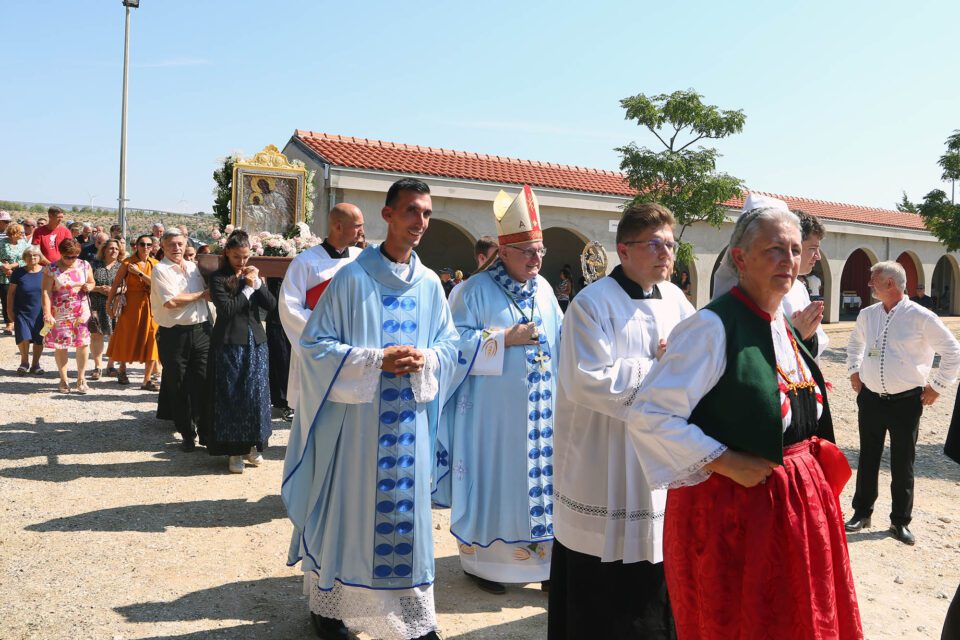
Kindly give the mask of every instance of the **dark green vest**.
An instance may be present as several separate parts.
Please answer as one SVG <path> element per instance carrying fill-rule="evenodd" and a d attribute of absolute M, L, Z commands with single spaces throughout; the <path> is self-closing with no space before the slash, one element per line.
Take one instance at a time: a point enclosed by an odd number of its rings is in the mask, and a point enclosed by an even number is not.
<path fill-rule="evenodd" d="M 717 314 L 723 323 L 726 336 L 726 369 L 717 384 L 699 401 L 688 421 L 698 426 L 708 435 L 736 451 L 753 453 L 769 460 L 783 464 L 783 427 L 776 364 L 775 350 L 768 320 L 760 315 L 732 293 L 726 293 L 704 307 Z M 818 436 L 833 442 L 834 438 L 827 397 L 823 392 L 824 405 L 819 425 Z M 826 389 L 822 374 L 811 355 L 795 335 L 802 355 L 821 391 Z"/>

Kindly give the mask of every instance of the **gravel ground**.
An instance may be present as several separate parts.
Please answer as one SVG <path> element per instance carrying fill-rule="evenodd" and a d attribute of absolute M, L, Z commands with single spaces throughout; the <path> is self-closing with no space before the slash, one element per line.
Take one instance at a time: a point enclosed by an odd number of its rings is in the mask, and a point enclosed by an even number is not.
<path fill-rule="evenodd" d="M 278 495 L 287 427 L 277 419 L 265 465 L 235 476 L 227 473 L 225 459 L 180 452 L 171 424 L 154 419 L 156 394 L 107 380 L 92 383 L 88 396 L 58 395 L 52 355 L 45 355 L 41 364 L 51 370 L 43 377 L 17 377 L 13 338 L 0 337 L 0 384 L 3 410 L 0 435 L 0 639 L 278 639 L 312 638 L 298 571 L 284 566 L 290 530 Z M 960 579 L 960 468 L 941 454 L 955 395 L 953 390 L 925 413 L 917 449 L 917 488 L 913 530 L 919 541 L 913 548 L 899 544 L 885 533 L 890 494 L 881 490 L 871 531 L 850 535 L 849 544 L 867 638 L 938 638 L 945 611 Z M 436 596 L 439 619 L 446 637 L 468 640 L 545 638 L 547 597 L 535 586 L 510 588 L 503 598 L 474 590 L 461 574 L 445 511 L 434 511 L 438 573 Z M 832 346 L 824 357 L 827 377 L 837 385 L 831 398 L 839 442 L 854 465 L 857 458 L 856 408 L 842 362 L 850 323 L 828 326 Z M 853 482 L 840 500 L 848 513 Z M 881 487 L 889 482 L 886 454 Z M 953 319 L 950 326 L 960 333 L 960 319 Z M 133 369 L 132 382 L 139 382 L 140 369 Z"/>

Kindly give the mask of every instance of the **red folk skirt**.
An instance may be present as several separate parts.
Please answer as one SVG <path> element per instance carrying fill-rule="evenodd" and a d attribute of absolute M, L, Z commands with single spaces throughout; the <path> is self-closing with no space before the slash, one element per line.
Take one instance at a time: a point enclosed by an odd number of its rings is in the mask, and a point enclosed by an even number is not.
<path fill-rule="evenodd" d="M 814 444 L 806 440 L 784 450 L 784 465 L 775 469 L 765 483 L 748 489 L 716 473 L 699 485 L 669 490 L 664 525 L 664 564 L 669 596 L 676 623 L 678 640 L 862 640 L 863 634 L 839 502 L 812 451 Z"/>

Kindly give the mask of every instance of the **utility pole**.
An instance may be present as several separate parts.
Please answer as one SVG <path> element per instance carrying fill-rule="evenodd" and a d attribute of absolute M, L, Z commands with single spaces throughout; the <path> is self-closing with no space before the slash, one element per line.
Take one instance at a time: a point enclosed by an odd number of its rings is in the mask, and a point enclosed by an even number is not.
<path fill-rule="evenodd" d="M 123 73 L 121 128 L 120 166 L 118 206 L 118 222 L 121 226 L 123 237 L 127 237 L 127 224 L 125 208 L 126 202 L 125 191 L 127 112 L 128 90 L 129 45 L 130 33 L 130 22 L 131 8 L 138 8 L 140 0 L 121 0 L 125 10 L 125 19 Z"/>

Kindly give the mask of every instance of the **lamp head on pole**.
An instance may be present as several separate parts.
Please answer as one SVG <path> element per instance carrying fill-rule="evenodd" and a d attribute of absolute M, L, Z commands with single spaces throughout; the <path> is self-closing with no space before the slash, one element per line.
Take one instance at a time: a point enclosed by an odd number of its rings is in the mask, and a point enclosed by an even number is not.
<path fill-rule="evenodd" d="M 139 8 L 140 4 L 140 0 L 122 0 L 123 6 L 130 8 Z"/>

